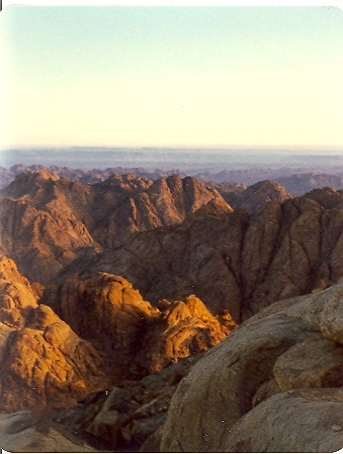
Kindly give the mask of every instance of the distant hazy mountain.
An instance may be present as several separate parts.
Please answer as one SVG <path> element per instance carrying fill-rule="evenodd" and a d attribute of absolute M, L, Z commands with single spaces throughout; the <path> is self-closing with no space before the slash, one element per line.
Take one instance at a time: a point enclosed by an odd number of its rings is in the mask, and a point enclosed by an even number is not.
<path fill-rule="evenodd" d="M 216 173 L 209 171 L 202 172 L 195 175 L 198 179 L 205 182 L 224 183 L 229 182 L 233 184 L 239 183 L 251 185 L 264 180 L 273 180 L 295 195 L 299 195 L 304 194 L 309 191 L 316 188 L 322 188 L 328 186 L 337 189 L 342 188 L 343 174 L 342 167 L 332 168 L 331 173 L 323 173 L 320 166 L 316 171 L 310 171 L 305 168 L 296 170 L 290 167 L 274 168 L 268 167 L 262 168 L 254 167 L 254 168 L 226 170 Z"/>
<path fill-rule="evenodd" d="M 88 171 L 77 168 L 77 169 L 64 166 L 56 166 L 32 165 L 28 166 L 21 164 L 17 164 L 9 168 L 0 167 L 0 189 L 7 187 L 15 178 L 18 174 L 26 172 L 43 170 L 56 173 L 60 177 L 66 177 L 72 180 L 79 181 L 84 184 L 94 184 L 105 180 L 115 173 L 122 175 L 133 173 L 137 176 L 154 180 L 162 177 L 166 177 L 172 174 L 178 174 L 181 176 L 187 176 L 175 170 L 167 172 L 157 169 L 151 172 L 148 171 L 142 168 L 132 168 L 114 167 L 103 169 L 93 169 Z"/>
<path fill-rule="evenodd" d="M 315 188 L 319 188 L 330 187 L 336 190 L 343 189 L 343 177 L 338 175 L 320 174 L 308 173 L 306 174 L 296 174 L 286 177 L 282 177 L 275 179 L 276 182 L 284 187 L 289 192 L 296 196 L 301 195 Z"/>
<path fill-rule="evenodd" d="M 335 189 L 341 189 L 343 186 L 343 174 L 342 167 L 333 168 L 331 174 L 319 172 L 309 172 L 304 169 L 294 174 L 294 168 L 288 167 L 277 168 L 265 167 L 261 168 L 255 167 L 243 169 L 224 169 L 217 173 L 209 170 L 198 173 L 189 171 L 181 171 L 176 168 L 169 170 L 162 170 L 158 168 L 154 170 L 150 171 L 142 167 L 110 167 L 103 169 L 99 169 L 95 168 L 90 170 L 53 165 L 53 166 L 16 164 L 9 168 L 0 167 L 0 189 L 7 187 L 14 178 L 19 174 L 24 172 L 44 170 L 55 173 L 61 177 L 66 177 L 72 180 L 79 181 L 84 184 L 94 184 L 105 180 L 115 173 L 122 175 L 133 174 L 139 177 L 154 180 L 176 174 L 182 177 L 188 176 L 194 176 L 199 180 L 206 183 L 226 184 L 226 190 L 222 185 L 222 190 L 228 191 L 228 184 L 237 185 L 235 190 L 239 191 L 239 186 L 246 185 L 252 185 L 261 181 L 272 180 L 284 187 L 286 190 L 294 195 L 301 195 L 315 188 L 331 187 Z"/>
<path fill-rule="evenodd" d="M 226 170 L 226 169 L 218 173 L 207 171 L 196 174 L 196 178 L 205 182 L 224 183 L 229 182 L 233 184 L 239 183 L 242 184 L 251 185 L 263 180 L 275 180 L 280 177 L 292 175 L 294 169 L 288 167 L 284 167 L 279 169 L 266 167 L 258 168 L 260 167 L 252 167 L 254 168 Z"/>
<path fill-rule="evenodd" d="M 120 166 L 128 168 L 137 168 L 141 167 L 152 173 L 157 167 L 169 173 L 173 169 L 191 175 L 195 175 L 207 171 L 217 174 L 226 169 L 232 170 L 263 169 L 275 169 L 290 168 L 288 175 L 300 172 L 331 173 L 342 172 L 343 154 L 340 150 L 328 149 L 277 149 L 271 150 L 252 148 L 225 149 L 221 148 L 154 148 L 148 147 L 140 148 L 73 147 L 56 149 L 36 149 L 0 151 L 0 165 L 7 168 L 19 163 L 29 166 L 36 164 L 47 166 L 66 166 L 86 170 L 112 168 Z M 269 175 L 265 174 L 252 181 L 237 180 L 232 182 L 244 182 L 251 184 L 263 179 L 275 179 L 277 175 Z"/>

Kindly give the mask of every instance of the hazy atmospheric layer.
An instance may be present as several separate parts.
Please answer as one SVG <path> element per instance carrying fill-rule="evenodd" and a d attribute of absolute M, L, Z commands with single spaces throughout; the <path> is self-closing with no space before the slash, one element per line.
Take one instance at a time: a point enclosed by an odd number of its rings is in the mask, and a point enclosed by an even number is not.
<path fill-rule="evenodd" d="M 221 171 L 227 169 L 247 169 L 255 167 L 265 167 L 278 168 L 287 167 L 295 171 L 316 171 L 334 173 L 341 170 L 343 163 L 343 155 L 340 149 L 326 149 L 326 154 L 321 150 L 300 149 L 296 150 L 278 149 L 273 150 L 247 149 L 205 149 L 189 148 L 185 149 L 177 148 L 116 148 L 94 147 L 75 147 L 71 148 L 57 148 L 25 149 L 9 150 L 0 152 L 0 167 L 10 167 L 16 164 L 32 165 L 37 164 L 49 166 L 53 165 L 66 166 L 88 170 L 96 168 L 103 169 L 109 167 L 143 167 L 148 170 L 159 168 L 163 170 L 179 170 L 186 173 L 206 171 Z"/>

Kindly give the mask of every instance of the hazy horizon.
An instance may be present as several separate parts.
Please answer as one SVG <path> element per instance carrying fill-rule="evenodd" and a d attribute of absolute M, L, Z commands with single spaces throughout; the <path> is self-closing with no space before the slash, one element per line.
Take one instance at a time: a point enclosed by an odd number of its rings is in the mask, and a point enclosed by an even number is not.
<path fill-rule="evenodd" d="M 147 149 L 156 150 L 184 150 L 188 149 L 192 150 L 207 151 L 216 150 L 225 152 L 228 151 L 250 150 L 257 153 L 261 151 L 268 153 L 271 152 L 289 151 L 295 154 L 302 153 L 313 153 L 313 151 L 321 152 L 322 151 L 324 155 L 328 151 L 341 154 L 343 151 L 343 146 L 299 146 L 295 145 L 285 146 L 262 145 L 256 146 L 252 145 L 230 146 L 224 145 L 200 146 L 196 145 L 166 146 L 156 146 L 152 145 L 132 146 L 106 145 L 107 146 L 97 145 L 79 145 L 59 146 L 55 144 L 49 144 L 51 145 L 33 146 L 27 146 L 15 147 L 4 149 L 0 149 L 0 153 L 15 150 L 34 150 L 59 149 L 63 150 L 68 149 L 88 149 L 92 150 L 96 149 L 117 150 L 143 150 Z"/>
<path fill-rule="evenodd" d="M 343 14 L 339 8 L 319 6 L 294 7 L 164 6 L 145 7 L 85 6 L 59 7 L 11 6 L 0 13 L 0 45 L 1 71 L 5 82 L 0 90 L 1 112 L 0 150 L 22 148 L 98 147 L 212 149 L 285 149 L 289 150 L 320 149 L 326 154 L 343 147 L 343 84 Z"/>
<path fill-rule="evenodd" d="M 266 151 L 249 148 L 239 149 L 205 148 L 185 148 L 143 147 L 139 148 L 115 147 L 45 147 L 47 148 L 15 149 L 0 152 L 0 166 L 7 168 L 17 164 L 29 165 L 57 166 L 86 169 L 84 170 L 112 168 L 110 167 L 137 168 L 141 167 L 151 171 L 157 169 L 168 171 L 174 169 L 193 174 L 205 171 L 218 172 L 224 170 L 260 168 L 279 168 L 286 167 L 291 168 L 295 171 L 320 171 L 335 172 L 339 171 L 343 165 L 343 154 L 336 149 L 336 153 L 316 153 L 311 150 L 299 150 L 295 153 L 288 149 L 277 149 Z"/>

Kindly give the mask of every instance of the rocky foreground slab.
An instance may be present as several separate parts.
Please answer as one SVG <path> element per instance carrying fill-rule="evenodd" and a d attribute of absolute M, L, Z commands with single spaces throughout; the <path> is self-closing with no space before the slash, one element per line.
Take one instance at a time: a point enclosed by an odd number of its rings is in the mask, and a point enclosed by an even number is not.
<path fill-rule="evenodd" d="M 326 290 L 306 296 L 291 299 L 276 303 L 249 320 L 217 346 L 208 351 L 181 382 L 171 402 L 166 423 L 150 448 L 164 452 L 332 452 L 343 448 L 343 284 L 338 284 Z"/>

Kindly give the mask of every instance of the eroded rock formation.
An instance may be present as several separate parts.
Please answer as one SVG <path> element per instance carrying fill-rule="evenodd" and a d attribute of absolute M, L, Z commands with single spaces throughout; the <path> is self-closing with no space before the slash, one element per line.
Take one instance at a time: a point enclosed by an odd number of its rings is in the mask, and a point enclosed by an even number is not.
<path fill-rule="evenodd" d="M 188 297 L 183 301 L 170 302 L 162 299 L 155 308 L 142 298 L 139 292 L 133 288 L 131 284 L 123 278 L 106 273 L 101 272 L 85 278 L 75 277 L 67 280 L 60 286 L 50 287 L 42 301 L 52 307 L 67 324 L 81 337 L 88 340 L 99 350 L 104 350 L 109 359 L 114 365 L 113 374 L 126 377 L 151 373 L 159 370 L 181 358 L 206 350 L 221 341 L 236 325 L 228 314 L 221 314 L 216 317 L 211 314 L 201 300 L 193 295 Z"/>
<path fill-rule="evenodd" d="M 52 308 L 44 303 L 44 299 L 39 299 L 40 287 L 35 290 L 17 270 L 14 262 L 2 256 L 0 262 L 0 384 L 0 411 L 14 411 L 31 409 L 37 413 L 45 413 L 53 410 L 67 408 L 75 404 L 76 400 L 94 391 L 108 388 L 128 378 L 140 377 L 159 370 L 167 365 L 198 352 L 206 350 L 224 338 L 235 326 L 227 313 L 217 318 L 211 315 L 201 301 L 195 297 L 190 297 L 184 302 L 161 302 L 160 309 L 152 307 L 126 279 L 101 272 L 88 279 L 73 278 L 67 281 L 57 292 L 58 297 L 52 303 Z"/>
<path fill-rule="evenodd" d="M 54 421 L 66 426 L 97 449 L 114 451 L 169 452 L 332 452 L 341 448 L 343 443 L 343 392 L 343 342 L 342 331 L 343 309 L 343 283 L 320 292 L 275 303 L 250 319 L 219 344 L 208 351 L 185 358 L 155 374 L 149 375 L 140 380 L 127 380 L 105 392 L 94 393 L 80 400 L 72 410 L 51 415 Z M 174 320 L 183 309 L 178 302 L 174 307 Z M 161 309 L 170 308 L 170 303 L 161 301 Z"/>
<path fill-rule="evenodd" d="M 342 442 L 343 388 L 343 284 L 333 285 L 343 278 L 343 192 L 327 188 L 313 191 L 302 197 L 288 198 L 277 188 L 273 200 L 261 205 L 261 191 L 266 193 L 271 184 L 259 186 L 245 209 L 234 210 L 219 194 L 192 178 L 170 177 L 153 182 L 133 175 L 114 175 L 107 180 L 91 187 L 42 171 L 19 176 L 1 195 L 1 248 L 17 259 L 31 281 L 19 273 L 13 261 L 0 256 L 0 411 L 34 410 L 41 414 L 54 412 L 53 421 L 78 429 L 98 449 L 184 451 L 322 451 L 339 449 Z M 5 417 L 0 434 L 9 434 Z M 230 334 L 240 320 L 246 320 L 242 327 Z"/>
<path fill-rule="evenodd" d="M 39 296 L 29 283 L 17 270 L 14 262 L 2 256 L 0 260 L 0 331 L 1 335 L 0 352 L 0 411 L 12 411 L 32 409 L 38 412 L 44 412 L 53 408 L 65 408 L 75 403 L 77 398 L 86 395 L 93 390 L 103 387 L 109 381 L 102 372 L 102 362 L 98 354 L 88 342 L 81 339 L 73 332 L 71 328 L 56 315 L 50 307 L 37 304 Z"/>

